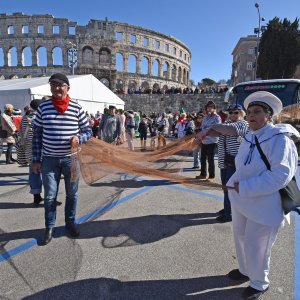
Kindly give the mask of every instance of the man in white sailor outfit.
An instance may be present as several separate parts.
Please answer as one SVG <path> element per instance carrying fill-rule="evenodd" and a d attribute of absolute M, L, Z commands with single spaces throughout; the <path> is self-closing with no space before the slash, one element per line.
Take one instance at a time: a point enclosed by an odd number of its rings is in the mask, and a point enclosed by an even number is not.
<path fill-rule="evenodd" d="M 282 110 L 282 103 L 276 96 L 268 92 L 260 91 L 249 95 L 243 103 L 247 111 L 247 119 L 250 129 L 241 144 L 235 160 L 236 171 L 227 183 L 227 187 L 235 187 L 229 190 L 229 198 L 231 202 L 233 230 L 235 244 L 239 268 L 229 272 L 228 277 L 235 280 L 250 281 L 249 286 L 244 290 L 242 295 L 244 299 L 258 299 L 270 287 L 268 278 L 271 253 L 271 249 L 275 241 L 279 228 L 283 226 L 285 218 L 289 218 L 289 214 L 285 217 L 282 209 L 279 189 L 284 188 L 296 173 L 298 156 L 296 147 L 290 136 L 295 135 L 299 137 L 298 131 L 290 125 L 286 124 L 272 125 L 271 118 Z M 271 166 L 271 170 L 268 170 L 260 155 L 255 143 L 255 135 Z"/>

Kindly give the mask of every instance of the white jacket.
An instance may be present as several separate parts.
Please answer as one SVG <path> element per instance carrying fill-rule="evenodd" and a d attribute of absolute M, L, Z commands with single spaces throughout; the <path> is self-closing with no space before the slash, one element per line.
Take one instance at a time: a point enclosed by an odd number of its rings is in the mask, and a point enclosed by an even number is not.
<path fill-rule="evenodd" d="M 239 182 L 239 194 L 234 190 L 229 190 L 229 196 L 232 206 L 248 218 L 260 224 L 276 227 L 284 225 L 284 214 L 281 205 L 280 195 L 278 191 L 288 183 L 296 173 L 298 157 L 297 150 L 295 144 L 291 139 L 291 135 L 295 135 L 299 137 L 298 131 L 290 125 L 284 124 L 277 125 L 267 124 L 266 126 L 254 132 L 250 132 L 246 135 L 241 144 L 235 160 L 236 164 L 236 171 L 228 181 L 227 186 L 233 186 L 235 182 Z M 259 153 L 255 144 L 254 135 L 256 135 L 259 141 L 262 150 L 266 156 L 271 166 L 271 171 L 268 170 Z"/>

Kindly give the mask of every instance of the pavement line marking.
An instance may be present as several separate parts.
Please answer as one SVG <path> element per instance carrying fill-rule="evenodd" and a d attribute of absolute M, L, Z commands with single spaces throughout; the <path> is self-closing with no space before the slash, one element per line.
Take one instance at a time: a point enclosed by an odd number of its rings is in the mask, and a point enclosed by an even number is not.
<path fill-rule="evenodd" d="M 159 185 L 159 181 L 152 186 L 149 186 L 145 187 L 126 196 L 97 210 L 82 217 L 77 220 L 77 223 L 80 224 L 86 221 L 92 217 L 96 216 L 108 210 L 113 207 L 132 199 L 137 196 L 145 192 L 154 188 Z M 32 239 L 6 252 L 0 254 L 0 263 L 9 259 L 12 257 L 17 255 L 37 245 L 38 238 L 34 239 Z M 65 226 L 57 226 L 59 227 L 55 227 L 55 232 L 54 237 L 59 235 L 65 230 Z"/>
<path fill-rule="evenodd" d="M 300 300 L 300 217 L 294 213 L 295 226 L 294 231 L 294 300 Z"/>

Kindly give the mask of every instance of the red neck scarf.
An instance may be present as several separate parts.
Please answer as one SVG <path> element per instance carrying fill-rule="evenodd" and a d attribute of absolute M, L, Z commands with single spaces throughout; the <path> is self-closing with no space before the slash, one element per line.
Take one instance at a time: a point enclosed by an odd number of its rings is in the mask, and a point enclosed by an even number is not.
<path fill-rule="evenodd" d="M 63 113 L 67 110 L 70 100 L 70 98 L 68 94 L 66 97 L 67 98 L 59 99 L 52 97 L 52 103 L 55 108 L 59 114 L 65 114 Z"/>

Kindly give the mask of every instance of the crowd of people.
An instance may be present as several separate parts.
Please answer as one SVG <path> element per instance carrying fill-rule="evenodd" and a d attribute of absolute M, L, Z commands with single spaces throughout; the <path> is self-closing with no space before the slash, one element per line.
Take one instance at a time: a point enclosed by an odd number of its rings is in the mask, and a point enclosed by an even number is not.
<path fill-rule="evenodd" d="M 231 271 L 227 276 L 232 279 L 250 283 L 243 293 L 244 299 L 258 299 L 269 287 L 268 275 L 270 266 L 271 250 L 277 236 L 278 231 L 288 216 L 284 215 L 280 201 L 279 189 L 283 188 L 296 173 L 298 153 L 291 136 L 299 136 L 298 131 L 286 124 L 272 125 L 272 117 L 282 111 L 282 103 L 276 96 L 267 92 L 256 92 L 247 97 L 244 103 L 245 111 L 241 105 L 231 104 L 222 116 L 218 114 L 216 104 L 209 100 L 202 111 L 186 113 L 183 109 L 179 112 L 167 112 L 147 114 L 140 112 L 118 110 L 113 104 L 103 111 L 92 114 L 83 111 L 82 107 L 71 100 L 68 94 L 70 87 L 68 79 L 65 75 L 58 73 L 51 76 L 49 82 L 52 95 L 51 99 L 31 101 L 30 106 L 24 109 L 24 116 L 20 118 L 20 112 L 16 112 L 11 104 L 6 104 L 1 117 L 1 138 L 7 143 L 6 164 L 12 164 L 16 162 L 12 155 L 13 145 L 24 152 L 23 160 L 18 157 L 18 163 L 29 165 L 29 182 L 35 205 L 44 201 L 45 213 L 45 230 L 42 244 L 46 245 L 52 240 L 56 217 L 57 196 L 61 174 L 64 178 L 66 193 L 65 215 L 66 229 L 72 237 L 77 238 L 80 233 L 75 221 L 76 207 L 78 195 L 78 179 L 71 181 L 71 160 L 78 145 L 86 142 L 93 136 L 111 144 L 119 145 L 127 141 L 129 149 L 133 151 L 135 146 L 134 138 L 139 137 L 141 149 L 146 149 L 147 137 L 163 136 L 167 138 L 180 138 L 194 133 L 197 144 L 193 151 L 193 168 L 200 171 L 196 178 L 203 181 L 213 182 L 216 177 L 214 158 L 217 152 L 224 197 L 224 207 L 215 221 L 223 223 L 232 221 L 234 239 L 238 263 L 238 268 Z M 271 170 L 268 170 L 262 160 L 257 147 L 258 141 L 271 165 Z M 44 198 L 41 197 L 42 186 L 44 190 Z"/>
<path fill-rule="evenodd" d="M 141 87 L 137 89 L 132 88 L 128 88 L 127 93 L 128 94 L 209 94 L 220 93 L 224 93 L 229 89 L 226 87 L 220 87 L 208 86 L 204 88 L 197 88 L 199 87 L 192 88 L 188 88 L 188 87 L 183 89 L 181 88 L 174 88 L 176 87 L 160 89 L 162 88 L 143 88 Z M 125 92 L 123 88 L 119 88 L 114 91 L 118 94 L 125 94 Z"/>

